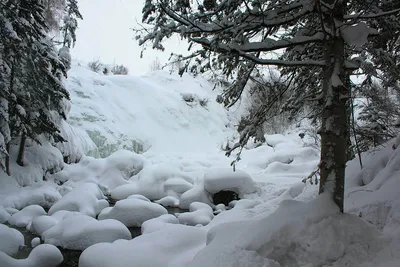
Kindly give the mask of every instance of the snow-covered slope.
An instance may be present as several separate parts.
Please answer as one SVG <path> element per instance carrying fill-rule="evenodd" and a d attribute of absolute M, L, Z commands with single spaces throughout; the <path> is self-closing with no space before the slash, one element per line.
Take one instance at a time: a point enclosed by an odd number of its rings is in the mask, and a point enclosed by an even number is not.
<path fill-rule="evenodd" d="M 150 147 L 152 151 L 191 151 L 195 152 L 215 150 L 233 130 L 227 128 L 230 122 L 228 114 L 222 106 L 216 103 L 217 92 L 213 91 L 213 85 L 200 77 L 195 78 L 185 74 L 181 77 L 175 74 L 171 75 L 165 71 L 158 71 L 143 77 L 127 76 L 104 76 L 91 71 L 85 67 L 75 64 L 70 71 L 67 86 L 71 94 L 72 107 L 69 117 L 69 123 L 87 131 L 89 135 L 98 147 L 100 156 L 104 157 L 119 149 L 123 148 L 139 152 L 147 151 Z"/>

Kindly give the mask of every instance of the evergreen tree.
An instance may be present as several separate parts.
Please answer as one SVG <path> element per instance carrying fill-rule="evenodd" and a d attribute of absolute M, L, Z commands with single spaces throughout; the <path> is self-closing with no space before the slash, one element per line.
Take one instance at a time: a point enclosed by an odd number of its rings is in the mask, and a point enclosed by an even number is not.
<path fill-rule="evenodd" d="M 24 165 L 23 158 L 26 138 L 30 138 L 35 141 L 40 142 L 40 136 L 44 135 L 57 141 L 62 140 L 55 117 L 60 116 L 65 118 L 64 104 L 63 100 L 70 98 L 60 79 L 66 75 L 64 65 L 60 60 L 52 42 L 47 34 L 48 29 L 44 17 L 44 9 L 39 0 L 26 0 L 12 1 L 3 1 L 2 17 L 3 21 L 2 36 L 9 35 L 13 38 L 1 38 L 0 42 L 1 53 L 4 66 L 1 77 L 5 82 L 3 83 L 6 89 L 2 95 L 2 102 L 7 104 L 2 106 L 2 111 L 7 106 L 8 128 L 11 136 L 7 140 L 9 145 L 10 139 L 18 138 L 20 145 L 17 161 L 18 165 Z"/>
<path fill-rule="evenodd" d="M 143 12 L 143 22 L 153 25 L 152 29 L 142 32 L 138 37 L 140 44 L 152 43 L 153 48 L 164 50 L 161 42 L 176 33 L 187 39 L 198 50 L 186 59 L 203 62 L 202 58 L 210 58 L 213 53 L 218 54 L 217 64 L 222 68 L 225 75 L 230 75 L 237 70 L 236 80 L 221 100 L 230 105 L 238 100 L 244 88 L 259 65 L 273 65 L 284 68 L 293 68 L 295 72 L 290 75 L 289 82 L 297 83 L 298 90 L 311 89 L 304 92 L 305 97 L 317 100 L 316 111 L 321 123 L 320 133 L 321 137 L 320 186 L 320 193 L 325 192 L 332 193 L 334 201 L 343 213 L 344 187 L 344 174 L 349 137 L 348 114 L 351 93 L 349 85 L 349 74 L 359 68 L 359 63 L 351 59 L 351 54 L 346 52 L 346 46 L 362 49 L 368 42 L 369 37 L 379 33 L 366 25 L 365 21 L 391 16 L 400 12 L 394 5 L 383 4 L 394 1 L 374 1 L 376 9 L 357 1 L 358 5 L 353 5 L 353 1 L 339 0 L 308 0 L 232 1 L 226 0 L 206 1 L 195 4 L 187 1 L 146 0 Z M 252 124 L 243 129 L 240 142 L 233 149 L 243 146 L 251 136 L 257 135 L 255 129 L 264 118 L 265 113 L 261 112 L 253 118 Z M 294 52 L 279 58 L 271 58 L 268 53 L 288 48 Z M 308 77 L 315 88 L 303 85 Z M 297 79 L 299 70 L 306 74 L 303 79 Z"/>

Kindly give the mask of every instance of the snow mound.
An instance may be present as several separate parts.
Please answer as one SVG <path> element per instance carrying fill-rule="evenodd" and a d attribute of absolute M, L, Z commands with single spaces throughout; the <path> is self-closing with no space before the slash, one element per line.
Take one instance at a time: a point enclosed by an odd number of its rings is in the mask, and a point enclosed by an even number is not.
<path fill-rule="evenodd" d="M 111 193 L 112 198 L 119 200 L 124 199 L 133 194 L 140 194 L 152 200 L 157 200 L 169 195 L 172 196 L 177 197 L 186 191 L 192 188 L 193 178 L 179 168 L 163 164 L 153 164 L 145 167 L 139 174 L 136 179 L 131 180 L 131 183 L 117 187 Z"/>
<path fill-rule="evenodd" d="M 165 214 L 155 218 L 151 219 L 144 222 L 141 227 L 141 232 L 142 234 L 146 234 L 161 230 L 163 228 L 168 224 L 179 224 L 179 220 L 174 216 L 170 214 Z"/>
<path fill-rule="evenodd" d="M 32 239 L 31 244 L 32 248 L 34 248 L 41 244 L 40 238 L 38 237 L 36 237 Z"/>
<path fill-rule="evenodd" d="M 140 267 L 163 267 L 167 266 L 182 267 L 187 266 L 199 250 L 204 247 L 206 239 L 206 231 L 200 228 L 176 224 L 168 224 L 160 230 L 142 235 L 129 241 L 118 240 L 110 244 L 97 244 L 86 249 L 82 254 L 79 260 L 79 267 L 110 267 L 108 266 L 121 267 L 131 266 Z"/>
<path fill-rule="evenodd" d="M 228 191 L 233 191 L 239 194 L 239 197 L 241 197 L 245 194 L 253 193 L 257 191 L 257 189 L 250 175 L 243 171 L 239 170 L 234 171 L 230 168 L 220 169 L 214 169 L 204 174 L 204 187 L 207 192 L 214 194 L 218 192 L 223 190 Z"/>
<path fill-rule="evenodd" d="M 211 199 L 212 199 L 209 193 L 205 190 L 204 186 L 204 182 L 202 180 L 202 182 L 196 185 L 191 189 L 187 191 L 181 195 L 180 200 L 179 208 L 184 209 L 189 209 L 190 204 L 194 202 L 201 202 L 206 204 L 213 205 Z"/>
<path fill-rule="evenodd" d="M 97 159 L 87 156 L 82 157 L 78 164 L 68 165 L 65 167 L 63 171 L 57 173 L 53 176 L 55 181 L 58 183 L 73 182 L 83 182 L 83 181 L 95 183 L 107 190 L 111 190 L 121 185 L 128 184 L 127 180 L 132 176 L 140 172 L 146 163 L 146 161 L 144 157 L 133 152 L 125 150 L 120 150 L 103 159 Z"/>
<path fill-rule="evenodd" d="M 20 211 L 14 214 L 9 218 L 8 222 L 12 225 L 14 225 L 18 227 L 25 227 L 29 224 L 31 223 L 34 218 L 42 215 L 46 215 L 46 213 L 44 209 L 40 206 L 36 205 L 31 205 L 26 207 Z"/>
<path fill-rule="evenodd" d="M 4 223 L 7 222 L 11 215 L 10 215 L 4 207 L 0 205 L 0 223 Z"/>
<path fill-rule="evenodd" d="M 30 231 L 39 235 L 41 235 L 47 230 L 56 225 L 59 221 L 60 220 L 58 220 L 52 216 L 43 215 L 41 216 L 35 217 L 27 228 Z"/>
<path fill-rule="evenodd" d="M 22 234 L 18 231 L 3 224 L 0 224 L 0 252 L 2 252 L 6 254 L 11 256 L 15 256 L 16 255 L 18 251 L 20 246 L 24 246 L 24 238 Z M 0 264 L 0 266 L 7 266 L 5 265 L 4 265 Z"/>
<path fill-rule="evenodd" d="M 182 224 L 194 226 L 199 225 L 204 225 L 202 226 L 209 224 L 214 217 L 213 210 L 209 205 L 199 202 L 194 202 L 190 204 L 189 208 L 190 212 L 188 212 L 177 214 L 177 217 L 180 223 Z"/>
<path fill-rule="evenodd" d="M 180 202 L 179 199 L 176 198 L 171 196 L 167 196 L 159 200 L 155 201 L 155 203 L 157 203 L 165 207 L 179 207 Z"/>
<path fill-rule="evenodd" d="M 142 223 L 148 220 L 168 213 L 166 209 L 160 205 L 155 203 L 150 202 L 135 198 L 121 200 L 116 202 L 115 206 L 110 208 L 104 209 L 98 216 L 99 220 L 109 219 L 113 219 L 117 220 L 121 222 L 128 227 L 134 227 L 132 226 L 141 227 Z"/>
<path fill-rule="evenodd" d="M 89 216 L 94 217 L 100 213 L 100 211 L 109 205 L 105 198 L 103 194 L 97 185 L 93 183 L 84 183 L 79 185 L 70 192 L 65 195 L 57 202 L 51 207 L 49 211 L 49 215 L 51 215 L 58 211 L 62 210 L 73 211 L 78 211 Z"/>
<path fill-rule="evenodd" d="M 58 248 L 52 245 L 46 244 L 41 244 L 34 248 L 29 255 L 30 256 L 26 259 L 17 260 L 12 258 L 6 254 L 0 252 L 0 266 L 15 267 L 56 267 L 60 265 L 63 261 L 63 257 L 61 253 Z"/>
<path fill-rule="evenodd" d="M 131 240 L 131 235 L 128 229 L 121 223 L 115 220 L 105 220 L 99 221 L 87 215 L 72 213 L 69 217 L 68 215 L 56 225 L 50 228 L 41 235 L 45 243 L 62 247 L 66 249 L 83 250 L 94 244 L 104 242 L 112 242 L 119 239 L 124 239 Z"/>
<path fill-rule="evenodd" d="M 18 184 L 14 178 L 6 175 L 0 177 L 0 204 L 8 209 L 9 208 L 22 209 L 27 206 L 32 205 L 39 205 L 45 208 L 49 208 L 62 197 L 55 187 L 54 183 L 50 181 L 48 182 L 39 182 L 35 183 L 30 186 L 22 187 Z M 29 171 L 28 168 L 25 172 Z"/>

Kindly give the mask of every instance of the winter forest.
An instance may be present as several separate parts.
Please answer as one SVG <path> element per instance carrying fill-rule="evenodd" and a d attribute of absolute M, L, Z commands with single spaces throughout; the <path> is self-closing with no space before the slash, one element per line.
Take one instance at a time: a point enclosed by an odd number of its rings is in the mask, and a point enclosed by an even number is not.
<path fill-rule="evenodd" d="M 400 0 L 126 0 L 0 0 L 0 267 L 317 267 L 333 266 L 400 267 Z M 116 23 L 127 17 L 129 23 Z"/>

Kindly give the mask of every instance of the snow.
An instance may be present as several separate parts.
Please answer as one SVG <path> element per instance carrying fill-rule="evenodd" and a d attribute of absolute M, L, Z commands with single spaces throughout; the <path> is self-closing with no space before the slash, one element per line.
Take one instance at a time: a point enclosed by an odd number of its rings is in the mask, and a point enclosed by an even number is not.
<path fill-rule="evenodd" d="M 20 232 L 7 226 L 3 224 L 0 224 L 0 252 L 2 252 L 6 254 L 11 256 L 15 256 L 17 254 L 19 247 L 23 246 L 24 244 L 24 238 Z M 0 264 L 0 266 L 5 266 L 3 265 Z"/>
<path fill-rule="evenodd" d="M 20 260 L 14 259 L 0 251 L 0 266 L 15 267 L 38 267 L 36 266 L 45 267 L 56 267 L 60 265 L 63 260 L 63 257 L 61 253 L 58 248 L 52 245 L 46 244 L 41 244 L 34 248 L 29 255 L 28 259 L 22 259 Z"/>
<path fill-rule="evenodd" d="M 194 202 L 200 202 L 212 205 L 211 197 L 210 196 L 204 188 L 204 182 L 201 182 L 195 186 L 191 189 L 187 191 L 180 197 L 180 201 L 179 208 L 184 209 L 189 209 L 190 204 Z"/>
<path fill-rule="evenodd" d="M 215 169 L 211 170 L 204 174 L 204 187 L 207 192 L 214 194 L 218 192 L 223 190 L 228 191 L 233 191 L 239 194 L 239 196 L 243 196 L 245 194 L 253 193 L 257 191 L 255 184 L 250 176 L 246 172 L 239 170 L 233 171 L 233 168 L 227 168 L 225 169 Z"/>
<path fill-rule="evenodd" d="M 70 192 L 65 195 L 57 202 L 51 207 L 48 213 L 51 215 L 58 211 L 62 210 L 73 211 L 78 211 L 89 216 L 94 217 L 100 213 L 100 211 L 109 205 L 100 189 L 96 184 L 92 183 L 84 183 L 79 185 Z"/>
<path fill-rule="evenodd" d="M 131 235 L 129 231 L 120 221 L 108 219 L 99 221 L 87 215 L 75 213 L 65 215 L 63 220 L 47 230 L 41 235 L 45 243 L 62 247 L 66 249 L 83 250 L 94 244 L 104 242 L 112 242 L 119 239 L 131 240 Z"/>
<path fill-rule="evenodd" d="M 20 211 L 14 214 L 9 218 L 8 222 L 12 225 L 14 225 L 18 227 L 25 227 L 32 222 L 32 220 L 36 217 L 47 214 L 46 213 L 45 211 L 41 206 L 37 205 L 31 205 L 26 207 Z"/>
<path fill-rule="evenodd" d="M 166 209 L 160 205 L 155 203 L 149 202 L 141 199 L 135 198 L 131 198 L 122 200 L 116 202 L 114 207 L 108 208 L 103 210 L 98 216 L 99 220 L 109 219 L 113 219 L 117 220 L 121 222 L 128 227 L 134 227 L 132 226 L 141 227 L 142 223 L 148 220 L 168 213 Z"/>

